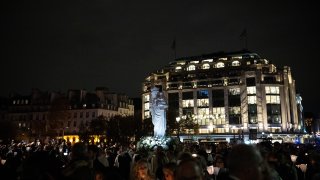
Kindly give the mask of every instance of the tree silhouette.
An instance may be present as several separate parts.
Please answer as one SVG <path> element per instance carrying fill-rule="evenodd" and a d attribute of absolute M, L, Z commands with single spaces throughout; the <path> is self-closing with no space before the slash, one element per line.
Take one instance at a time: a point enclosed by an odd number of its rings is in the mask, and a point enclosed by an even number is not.
<path fill-rule="evenodd" d="M 181 118 L 179 122 L 178 122 L 179 124 L 180 132 L 184 132 L 187 131 L 187 133 L 190 133 L 190 130 L 193 129 L 196 135 L 197 134 L 199 133 L 199 124 L 194 121 L 194 119 L 188 116 L 184 118 Z"/>
<path fill-rule="evenodd" d="M 178 112 L 177 114 L 176 110 L 170 110 L 170 108 L 167 112 L 167 129 L 166 133 L 169 135 L 172 135 L 174 131 L 178 130 L 179 126 L 179 124 L 176 120 L 177 116 L 178 118 Z"/>
<path fill-rule="evenodd" d="M 139 123 L 137 123 L 133 116 L 114 116 L 108 121 L 107 122 L 107 136 L 108 140 L 123 143 L 129 143 L 131 137 L 133 137 L 136 135 Z"/>
<path fill-rule="evenodd" d="M 90 130 L 91 134 L 100 135 L 106 135 L 107 129 L 107 118 L 104 116 L 101 115 L 95 119 L 91 120 L 90 125 Z"/>
<path fill-rule="evenodd" d="M 141 113 L 137 113 L 137 115 L 135 112 L 134 119 L 134 123 L 135 135 L 135 139 L 138 140 L 144 135 L 143 128 L 142 116 Z"/>
<path fill-rule="evenodd" d="M 85 124 L 83 121 L 80 123 L 79 130 L 79 139 L 84 142 L 87 142 L 88 143 L 90 138 L 90 134 L 89 129 Z"/>
<path fill-rule="evenodd" d="M 41 136 L 46 134 L 47 132 L 47 121 L 43 119 L 38 119 L 40 120 L 32 120 L 30 121 L 31 127 L 31 133 L 33 130 L 35 134 L 40 138 L 41 138 Z"/>
<path fill-rule="evenodd" d="M 63 128 L 64 128 L 64 122 L 68 119 L 69 115 L 68 109 L 69 103 L 67 98 L 63 97 L 59 97 L 52 101 L 51 106 L 48 113 L 48 124 L 51 132 L 54 132 Z"/>
<path fill-rule="evenodd" d="M 135 127 L 135 121 L 133 116 L 123 116 L 118 118 L 120 131 L 120 137 L 122 142 L 127 143 L 130 141 L 130 138 L 135 136 L 136 128 L 138 127 Z"/>
<path fill-rule="evenodd" d="M 0 134 L 0 139 L 4 141 L 4 143 L 8 143 L 10 139 L 12 139 L 16 137 L 17 135 L 17 128 L 15 124 L 11 121 L 0 121 L 0 125 L 1 129 Z"/>

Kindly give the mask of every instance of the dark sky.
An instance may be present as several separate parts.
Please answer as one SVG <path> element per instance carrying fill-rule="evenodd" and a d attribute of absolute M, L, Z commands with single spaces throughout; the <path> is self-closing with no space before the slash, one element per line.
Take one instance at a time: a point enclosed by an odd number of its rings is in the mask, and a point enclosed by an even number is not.
<path fill-rule="evenodd" d="M 168 64 L 175 56 L 170 46 L 176 36 L 176 43 L 177 57 L 192 56 L 221 51 L 238 51 L 245 47 L 239 36 L 246 27 L 248 35 L 248 49 L 273 62 L 278 67 L 291 66 L 293 77 L 296 81 L 297 92 L 301 94 L 305 111 L 320 112 L 318 104 L 320 100 L 318 92 L 319 79 L 318 57 L 320 37 L 319 18 L 319 10 L 315 2 L 303 1 L 265 1 L 261 2 L 251 1 L 199 1 L 193 0 L 169 1 L 95 0 L 56 0 L 8 1 L 2 1 L 1 10 L 1 64 L 0 79 L 1 83 L 0 94 L 5 97 L 11 92 L 17 92 L 23 94 L 29 94 L 32 88 L 38 88 L 45 91 L 66 91 L 73 88 L 78 89 L 82 88 L 92 91 L 98 86 L 108 86 L 112 91 L 125 93 L 132 97 L 139 97 L 143 80 L 150 73 Z"/>

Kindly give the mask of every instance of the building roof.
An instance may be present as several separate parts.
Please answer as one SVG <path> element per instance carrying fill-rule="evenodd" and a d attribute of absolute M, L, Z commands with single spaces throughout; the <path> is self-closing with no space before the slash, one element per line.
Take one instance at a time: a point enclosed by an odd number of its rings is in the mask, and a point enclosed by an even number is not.
<path fill-rule="evenodd" d="M 199 60 L 212 58 L 213 59 L 224 57 L 240 56 L 253 55 L 256 57 L 254 58 L 260 58 L 260 56 L 255 53 L 252 52 L 246 49 L 244 49 L 240 51 L 228 52 L 221 51 L 207 54 L 200 55 L 187 57 L 183 57 L 175 59 L 175 61 L 186 60 Z"/>

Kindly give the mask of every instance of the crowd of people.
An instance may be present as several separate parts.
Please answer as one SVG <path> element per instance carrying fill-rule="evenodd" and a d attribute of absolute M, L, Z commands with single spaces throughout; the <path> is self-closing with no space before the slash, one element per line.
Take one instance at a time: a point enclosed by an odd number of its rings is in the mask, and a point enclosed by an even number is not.
<path fill-rule="evenodd" d="M 123 145 L 119 144 L 107 145 L 103 143 L 95 144 L 91 144 L 80 142 L 73 144 L 61 140 L 51 141 L 44 143 L 39 140 L 31 143 L 17 142 L 12 141 L 10 144 L 0 144 L 0 179 L 9 180 L 61 180 L 155 180 L 271 180 L 315 180 L 320 179 L 320 148 L 315 144 L 298 144 L 282 143 L 266 141 L 254 145 L 221 143 L 200 144 L 192 143 L 181 143 L 181 145 L 164 149 L 159 145 L 153 151 L 137 150 L 134 145 Z"/>

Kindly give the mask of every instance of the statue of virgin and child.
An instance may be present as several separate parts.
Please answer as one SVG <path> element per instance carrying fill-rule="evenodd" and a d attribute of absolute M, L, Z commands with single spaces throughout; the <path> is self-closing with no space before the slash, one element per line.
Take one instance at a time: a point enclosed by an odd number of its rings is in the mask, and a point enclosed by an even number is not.
<path fill-rule="evenodd" d="M 166 110 L 168 107 L 166 99 L 163 93 L 164 92 L 159 92 L 159 88 L 155 87 L 154 86 L 151 90 L 151 92 L 150 109 L 152 118 L 152 122 L 154 126 L 154 137 L 161 138 L 165 136 L 166 126 Z"/>

